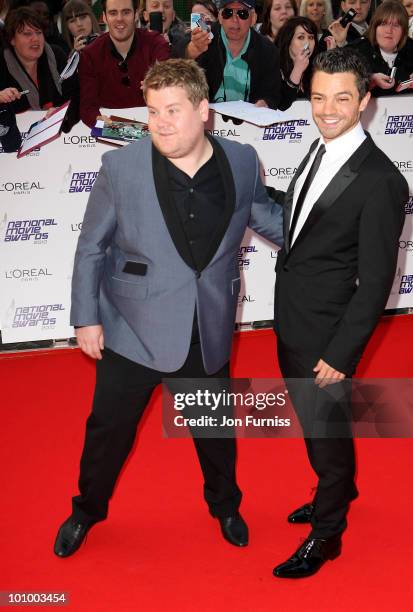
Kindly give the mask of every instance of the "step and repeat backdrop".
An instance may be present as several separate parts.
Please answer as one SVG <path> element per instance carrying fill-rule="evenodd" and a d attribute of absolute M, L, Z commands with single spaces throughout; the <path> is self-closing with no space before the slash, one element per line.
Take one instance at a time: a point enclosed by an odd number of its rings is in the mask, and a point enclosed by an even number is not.
<path fill-rule="evenodd" d="M 0 325 L 3 343 L 47 339 L 59 339 L 73 336 L 73 330 L 69 324 L 71 277 L 75 250 L 88 197 L 98 173 L 102 154 L 114 146 L 97 142 L 85 125 L 79 123 L 70 133 L 18 160 L 15 154 L 0 153 Z M 239 126 L 212 111 L 208 127 L 211 133 L 254 146 L 261 160 L 263 176 L 266 184 L 285 191 L 301 160 L 318 134 L 311 117 L 310 105 L 303 101 L 295 103 L 290 112 L 297 119 L 265 128 L 259 128 L 244 122 Z M 276 247 L 247 230 L 238 257 L 242 281 L 237 319 L 240 324 L 273 318 L 274 269 L 277 255 Z M 363 118 L 363 124 L 376 142 L 405 176 L 413 193 L 413 97 L 406 96 L 401 98 L 383 98 L 372 101 Z M 406 205 L 406 221 L 399 245 L 399 260 L 387 309 L 413 307 L 413 199 L 411 195 Z M 44 114 L 37 112 L 28 112 L 18 117 L 19 127 L 23 133 Z M 115 114 L 146 121 L 146 109 L 115 110 Z"/>

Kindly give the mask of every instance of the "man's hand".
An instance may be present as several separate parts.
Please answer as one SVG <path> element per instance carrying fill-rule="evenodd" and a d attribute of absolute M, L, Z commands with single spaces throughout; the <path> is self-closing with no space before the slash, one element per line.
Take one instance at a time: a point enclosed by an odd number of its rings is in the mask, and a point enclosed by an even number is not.
<path fill-rule="evenodd" d="M 104 342 L 103 329 L 101 325 L 92 325 L 79 328 L 75 330 L 77 341 L 80 348 L 85 354 L 92 358 L 101 360 L 102 356 L 101 352 L 104 347 Z"/>
<path fill-rule="evenodd" d="M 330 366 L 324 361 L 321 358 L 313 369 L 313 371 L 317 373 L 315 380 L 315 384 L 322 388 L 330 384 L 334 384 L 346 378 L 345 374 L 340 372 L 336 370 Z"/>
<path fill-rule="evenodd" d="M 346 41 L 347 37 L 348 30 L 351 24 L 351 22 L 344 27 L 340 24 L 340 19 L 332 22 L 328 28 L 334 39 L 336 43 L 339 47 L 344 45 Z"/>
<path fill-rule="evenodd" d="M 203 53 L 207 50 L 211 41 L 209 37 L 209 32 L 205 31 L 198 27 L 191 31 L 191 40 L 186 48 L 186 59 L 196 59 Z"/>

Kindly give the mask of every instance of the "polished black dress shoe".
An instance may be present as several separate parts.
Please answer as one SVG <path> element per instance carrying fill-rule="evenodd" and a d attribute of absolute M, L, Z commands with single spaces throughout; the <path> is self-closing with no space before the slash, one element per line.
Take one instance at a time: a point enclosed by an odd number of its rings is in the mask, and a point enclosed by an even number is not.
<path fill-rule="evenodd" d="M 327 560 L 332 560 L 339 556 L 341 552 L 341 534 L 325 539 L 318 539 L 309 537 L 287 561 L 275 567 L 273 571 L 274 576 L 282 578 L 300 578 L 310 576 L 317 572 Z"/>
<path fill-rule="evenodd" d="M 235 546 L 243 547 L 248 545 L 248 527 L 244 520 L 238 512 L 235 515 L 227 517 L 216 517 L 218 518 L 223 536 L 226 540 Z"/>
<path fill-rule="evenodd" d="M 92 527 L 93 523 L 86 524 L 80 522 L 71 516 L 61 525 L 57 535 L 54 547 L 54 553 L 60 557 L 68 557 L 78 550 L 84 540 L 90 528 Z"/>
<path fill-rule="evenodd" d="M 287 518 L 289 523 L 299 524 L 303 524 L 310 523 L 312 514 L 314 510 L 313 504 L 307 503 L 293 511 Z"/>

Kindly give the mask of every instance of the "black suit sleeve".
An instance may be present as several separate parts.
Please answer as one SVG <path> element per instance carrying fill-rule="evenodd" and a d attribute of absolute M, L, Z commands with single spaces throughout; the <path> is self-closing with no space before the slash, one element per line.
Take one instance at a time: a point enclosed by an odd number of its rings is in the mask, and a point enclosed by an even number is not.
<path fill-rule="evenodd" d="M 384 175 L 372 189 L 361 214 L 359 230 L 358 273 L 359 284 L 333 337 L 321 357 L 325 362 L 340 372 L 351 375 L 385 307 L 393 282 L 398 257 L 398 242 L 405 219 L 404 209 L 408 196 L 408 185 L 404 178 L 395 170 Z"/>

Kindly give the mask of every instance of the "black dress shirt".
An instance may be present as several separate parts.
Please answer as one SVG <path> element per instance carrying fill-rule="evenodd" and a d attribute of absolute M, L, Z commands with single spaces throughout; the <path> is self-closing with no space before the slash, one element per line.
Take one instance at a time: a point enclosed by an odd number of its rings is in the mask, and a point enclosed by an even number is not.
<path fill-rule="evenodd" d="M 192 178 L 167 159 L 168 184 L 171 204 L 175 209 L 181 224 L 192 255 L 194 269 L 200 274 L 204 266 L 204 262 L 210 250 L 211 242 L 224 211 L 225 193 L 223 182 L 214 152 L 211 157 L 196 173 Z M 196 308 L 195 307 L 191 344 L 199 343 L 199 333 Z"/>
<path fill-rule="evenodd" d="M 167 166 L 169 189 L 171 200 L 178 215 L 191 251 L 194 263 L 194 269 L 201 272 L 205 258 L 209 252 L 211 241 L 224 211 L 225 197 L 224 186 L 215 155 L 214 153 L 209 160 L 191 178 L 167 159 Z"/>

